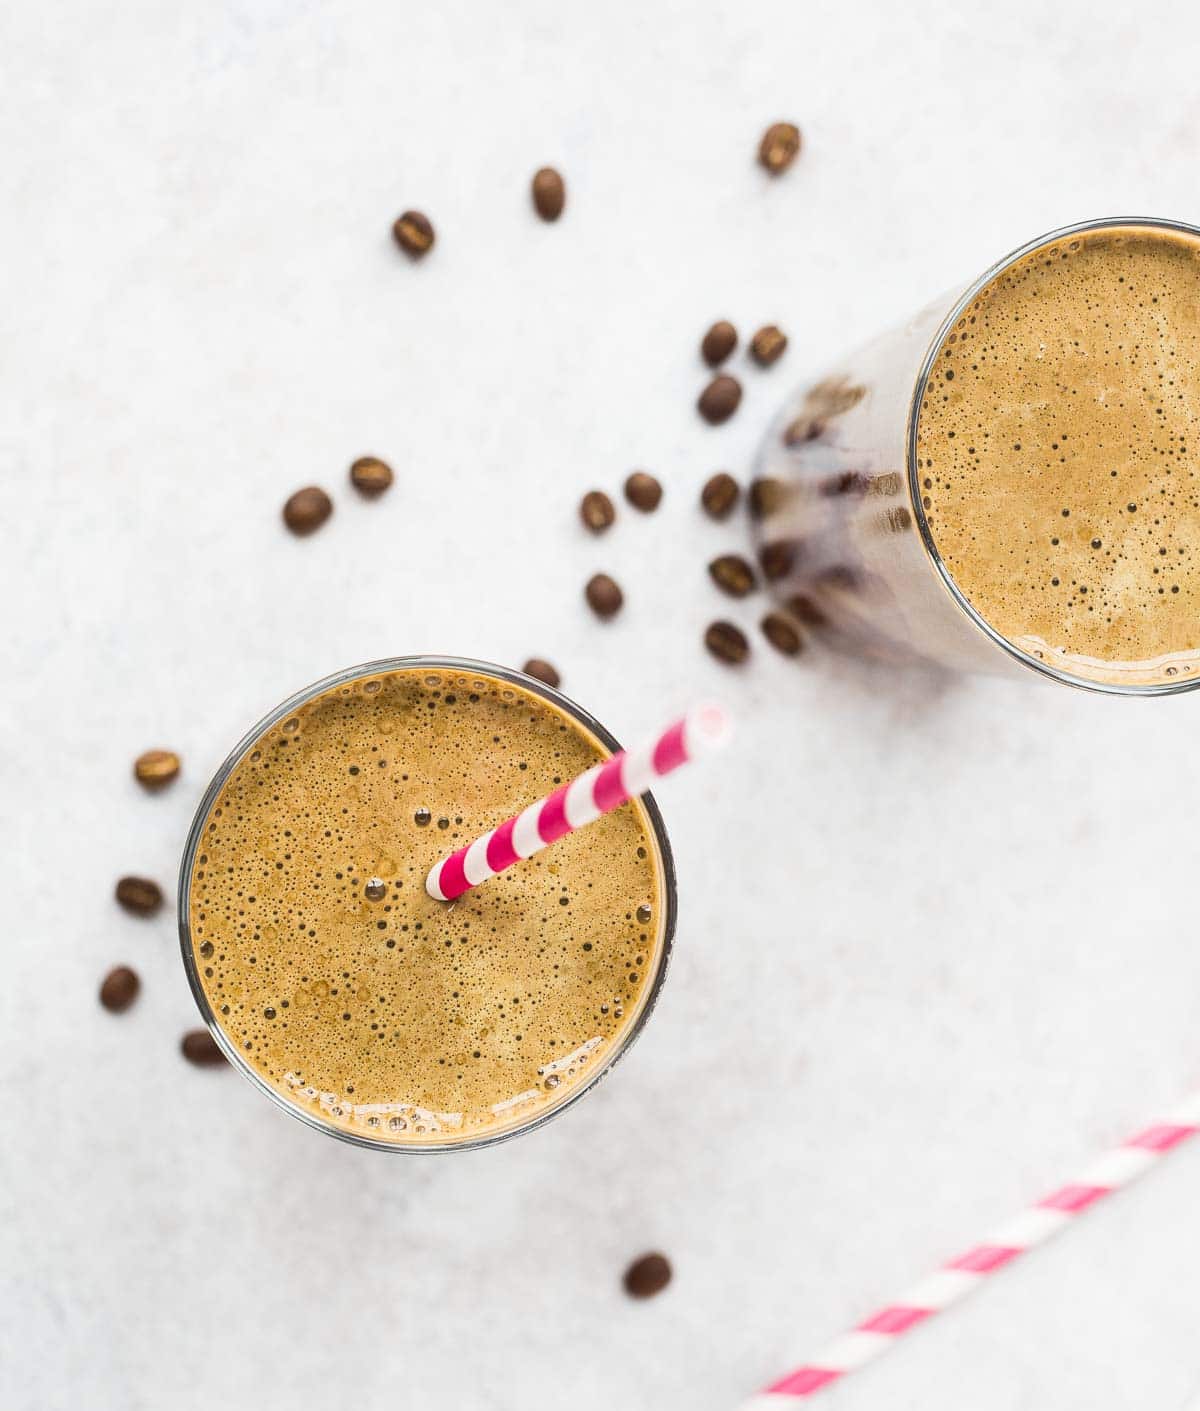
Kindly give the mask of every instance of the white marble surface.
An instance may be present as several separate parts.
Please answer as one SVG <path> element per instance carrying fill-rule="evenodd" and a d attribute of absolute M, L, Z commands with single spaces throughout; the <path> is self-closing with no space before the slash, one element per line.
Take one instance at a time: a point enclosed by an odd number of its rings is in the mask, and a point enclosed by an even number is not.
<path fill-rule="evenodd" d="M 784 386 L 1038 230 L 1095 213 L 1197 215 L 1197 10 L 1167 3 L 959 4 L 447 3 L 65 3 L 0 10 L 0 584 L 7 609 L 0 733 L 5 1138 L 0 1149 L 0 1402 L 7 1410 L 388 1407 L 474 1411 L 720 1411 L 1181 1093 L 1200 1075 L 1195 810 L 1197 699 L 1129 704 L 1030 684 L 972 681 L 940 693 L 812 657 L 799 667 L 762 652 L 736 677 L 705 658 L 696 637 L 717 608 L 701 564 L 736 536 L 697 515 L 696 488 L 718 466 L 741 471 Z M 624 736 L 698 692 L 723 692 L 743 721 L 733 756 L 663 793 L 683 890 L 676 963 L 653 1027 L 609 1083 L 544 1133 L 474 1157 L 395 1160 L 320 1139 L 231 1074 L 188 1069 L 175 1046 L 195 1018 L 169 916 L 141 924 L 111 904 L 113 878 L 132 869 L 170 880 L 202 784 L 244 726 L 291 689 L 344 663 L 421 648 L 561 664 L 567 688 Z M 1182 1408 L 1199 1390 L 1200 1151 L 1183 1150 L 1152 1178 L 826 1399 L 844 1411 Z M 743 412 L 720 431 L 695 418 L 698 333 L 715 316 L 787 327 L 793 347 L 772 373 L 749 373 Z M 572 516 L 580 491 L 649 466 L 668 487 L 661 512 L 587 543 Z M 787 180 L 769 184 L 751 160 L 761 127 L 784 115 L 803 125 L 809 149 Z M 286 493 L 314 480 L 337 492 L 335 519 L 310 542 L 289 538 L 277 520 Z M 675 1260 L 676 1282 L 653 1304 L 629 1304 L 617 1282 L 628 1257 L 659 1245 Z M 186 775 L 162 798 L 143 797 L 127 774 L 134 754 L 162 742 L 186 756 Z M 428 209 L 440 230 L 434 257 L 413 268 L 390 246 L 389 220 L 408 204 Z M 530 217 L 525 183 L 544 161 L 568 173 L 571 206 L 557 228 Z M 353 501 L 344 466 L 368 450 L 394 461 L 399 484 L 380 505 Z M 626 585 L 627 612 L 602 627 L 580 605 L 582 579 L 601 566 Z M 119 959 L 143 972 L 142 999 L 121 1019 L 97 1007 L 97 981 Z M 752 867 L 776 879 L 751 895 Z"/>

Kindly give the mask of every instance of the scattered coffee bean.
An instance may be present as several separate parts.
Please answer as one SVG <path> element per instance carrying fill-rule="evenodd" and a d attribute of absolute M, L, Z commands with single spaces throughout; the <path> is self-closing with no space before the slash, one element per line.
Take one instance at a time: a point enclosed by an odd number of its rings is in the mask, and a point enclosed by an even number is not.
<path fill-rule="evenodd" d="M 218 1066 L 227 1062 L 221 1049 L 207 1029 L 196 1029 L 188 1032 L 182 1037 L 180 1046 L 184 1059 L 197 1066 Z"/>
<path fill-rule="evenodd" d="M 770 582 L 776 582 L 785 577 L 793 570 L 798 554 L 799 546 L 796 540 L 778 540 L 767 542 L 760 546 L 758 553 L 759 562 L 766 580 Z"/>
<path fill-rule="evenodd" d="M 655 1252 L 646 1254 L 635 1260 L 627 1269 L 623 1278 L 624 1288 L 631 1297 L 642 1299 L 651 1297 L 662 1291 L 671 1280 L 672 1270 L 669 1261 L 660 1253 Z"/>
<path fill-rule="evenodd" d="M 117 902 L 128 912 L 142 916 L 149 916 L 158 911 L 163 902 L 163 893 L 158 884 L 152 880 L 131 876 L 121 877 L 116 885 L 115 894 Z"/>
<path fill-rule="evenodd" d="M 609 496 L 602 491 L 594 490 L 584 495 L 579 508 L 580 516 L 585 526 L 594 534 L 600 534 L 609 528 L 615 520 L 615 509 Z"/>
<path fill-rule="evenodd" d="M 801 622 L 809 626 L 817 628 L 827 625 L 828 619 L 822 611 L 812 599 L 804 594 L 795 594 L 787 599 L 785 605 L 789 611 Z"/>
<path fill-rule="evenodd" d="M 140 979 L 132 968 L 122 965 L 112 969 L 102 982 L 99 993 L 100 1002 L 104 1008 L 113 1013 L 123 1012 L 131 1006 L 140 991 Z"/>
<path fill-rule="evenodd" d="M 740 403 L 742 390 L 737 380 L 726 374 L 718 374 L 703 390 L 697 402 L 697 407 L 704 420 L 712 425 L 719 425 L 728 420 L 736 411 Z"/>
<path fill-rule="evenodd" d="M 560 173 L 553 168 L 545 167 L 538 170 L 532 179 L 531 188 L 532 200 L 537 213 L 544 221 L 551 222 L 556 221 L 562 213 L 565 203 L 565 183 Z"/>
<path fill-rule="evenodd" d="M 727 664 L 740 664 L 747 659 L 750 649 L 749 643 L 744 633 L 735 625 L 726 621 L 718 620 L 709 625 L 704 635 L 705 645 L 713 656 Z"/>
<path fill-rule="evenodd" d="M 359 493 L 368 498 L 375 498 L 381 495 L 392 485 L 394 478 L 393 472 L 389 465 L 377 457 L 367 456 L 355 460 L 351 466 L 349 474 L 352 484 Z"/>
<path fill-rule="evenodd" d="M 798 655 L 804 646 L 798 628 L 782 613 L 773 612 L 766 615 L 761 622 L 761 629 L 770 644 L 783 654 L 793 656 Z"/>
<path fill-rule="evenodd" d="M 603 619 L 609 619 L 619 611 L 623 604 L 623 594 L 617 583 L 607 574 L 600 573 L 593 576 L 586 585 L 585 594 L 588 603 L 596 614 Z"/>
<path fill-rule="evenodd" d="M 418 211 L 411 210 L 404 212 L 393 224 L 393 234 L 396 242 L 412 259 L 420 259 L 429 252 L 435 241 L 435 233 L 432 224 L 424 214 Z"/>
<path fill-rule="evenodd" d="M 706 513 L 714 519 L 723 520 L 731 513 L 740 496 L 740 488 L 734 478 L 727 472 L 717 472 L 707 480 L 701 492 L 701 504 Z"/>
<path fill-rule="evenodd" d="M 777 512 L 783 505 L 786 493 L 786 487 L 782 481 L 772 477 L 759 477 L 752 481 L 749 488 L 748 501 L 750 514 L 753 519 L 763 519 Z"/>
<path fill-rule="evenodd" d="M 815 440 L 823 435 L 827 427 L 827 423 L 822 417 L 808 413 L 804 413 L 797 417 L 786 427 L 782 438 L 785 445 L 790 447 Z"/>
<path fill-rule="evenodd" d="M 735 554 L 726 554 L 713 559 L 708 566 L 709 574 L 718 588 L 733 597 L 744 597 L 754 590 L 757 585 L 753 568 L 744 558 Z"/>
<path fill-rule="evenodd" d="M 323 525 L 332 513 L 333 505 L 326 491 L 311 485 L 296 492 L 286 501 L 282 511 L 285 524 L 290 531 L 299 536 L 309 535 Z"/>
<path fill-rule="evenodd" d="M 624 485 L 624 492 L 627 500 L 636 508 L 645 513 L 653 512 L 661 502 L 663 491 L 660 482 L 653 476 L 643 471 L 635 471 L 628 476 Z"/>
<path fill-rule="evenodd" d="M 758 153 L 760 163 L 771 175 L 779 175 L 790 167 L 801 149 L 802 141 L 799 129 L 791 122 L 777 122 L 768 127 L 761 138 Z"/>
<path fill-rule="evenodd" d="M 720 320 L 712 325 L 705 334 L 700 345 L 701 356 L 709 367 L 716 368 L 732 354 L 737 347 L 738 337 L 734 324 L 724 320 Z"/>
<path fill-rule="evenodd" d="M 912 527 L 912 517 L 910 512 L 905 506 L 893 506 L 885 511 L 881 517 L 882 523 L 887 532 L 894 533 L 903 533 Z"/>
<path fill-rule="evenodd" d="M 542 659 L 529 659 L 524 665 L 523 670 L 525 674 L 541 681 L 551 687 L 556 689 L 560 684 L 561 679 L 559 673 L 552 664 Z"/>
<path fill-rule="evenodd" d="M 836 497 L 845 495 L 862 496 L 866 494 L 870 486 L 870 477 L 859 471 L 843 471 L 829 475 L 819 482 L 819 493 L 826 497 Z"/>
<path fill-rule="evenodd" d="M 179 756 L 171 751 L 156 749 L 145 752 L 138 757 L 134 765 L 135 778 L 148 789 L 159 789 L 176 778 L 180 771 L 181 764 Z"/>
<path fill-rule="evenodd" d="M 784 353 L 788 344 L 787 336 L 775 325 L 768 325 L 759 329 L 753 336 L 750 346 L 751 356 L 760 367 L 766 368 L 772 366 Z"/>

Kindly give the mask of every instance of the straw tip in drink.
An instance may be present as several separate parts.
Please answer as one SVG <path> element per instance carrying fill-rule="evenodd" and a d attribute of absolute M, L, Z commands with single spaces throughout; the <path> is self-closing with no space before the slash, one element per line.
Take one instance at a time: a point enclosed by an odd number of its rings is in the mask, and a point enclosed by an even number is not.
<path fill-rule="evenodd" d="M 686 734 L 690 753 L 696 753 L 721 747 L 727 743 L 733 732 L 732 719 L 724 707 L 714 702 L 704 702 L 693 708 L 686 717 Z"/>

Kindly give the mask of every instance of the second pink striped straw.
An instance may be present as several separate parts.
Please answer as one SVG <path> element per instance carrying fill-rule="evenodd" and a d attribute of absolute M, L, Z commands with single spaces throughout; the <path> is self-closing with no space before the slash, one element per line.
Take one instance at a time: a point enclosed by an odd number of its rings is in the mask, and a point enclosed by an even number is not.
<path fill-rule="evenodd" d="M 436 864 L 427 875 L 426 889 L 435 900 L 451 901 L 475 886 L 649 789 L 656 780 L 726 742 L 731 724 L 723 708 L 705 703 L 694 708 L 641 747 L 618 752 Z"/>

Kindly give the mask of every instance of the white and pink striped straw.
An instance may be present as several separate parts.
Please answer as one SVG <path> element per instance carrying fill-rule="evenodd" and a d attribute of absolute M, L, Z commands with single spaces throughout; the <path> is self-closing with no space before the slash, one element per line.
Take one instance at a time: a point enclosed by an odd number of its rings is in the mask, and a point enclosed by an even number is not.
<path fill-rule="evenodd" d="M 1200 1131 L 1200 1096 L 1199 1092 L 1158 1121 L 1142 1129 L 1080 1174 L 1076 1181 L 1061 1186 L 909 1290 L 896 1302 L 885 1306 L 824 1349 L 816 1358 L 799 1366 L 742 1404 L 741 1411 L 781 1411 L 810 1397 L 886 1352 L 901 1336 L 971 1293 L 988 1277 L 1058 1232 L 1096 1203 L 1141 1176 L 1169 1152 Z"/>
<path fill-rule="evenodd" d="M 640 748 L 618 752 L 436 864 L 427 875 L 426 889 L 435 900 L 451 901 L 475 886 L 649 789 L 655 781 L 726 742 L 731 725 L 723 708 L 705 703 L 694 708 Z"/>

